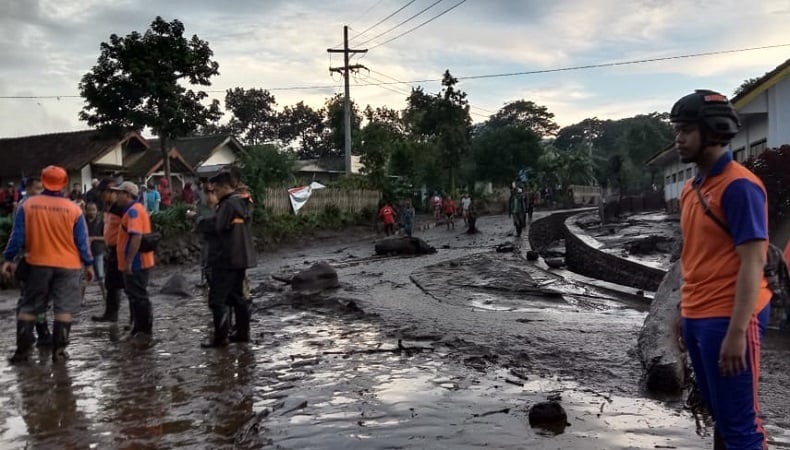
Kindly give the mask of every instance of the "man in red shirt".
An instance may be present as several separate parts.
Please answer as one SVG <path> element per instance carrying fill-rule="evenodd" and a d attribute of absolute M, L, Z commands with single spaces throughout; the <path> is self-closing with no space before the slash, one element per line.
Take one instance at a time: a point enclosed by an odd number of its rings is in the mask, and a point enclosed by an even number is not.
<path fill-rule="evenodd" d="M 124 211 L 121 221 L 116 250 L 118 262 L 118 270 L 122 272 L 125 292 L 129 298 L 134 320 L 130 336 L 150 337 L 152 335 L 153 317 L 152 307 L 147 289 L 150 269 L 154 266 L 154 251 L 140 251 L 142 236 L 151 232 L 151 223 L 146 209 L 137 200 L 139 192 L 138 186 L 134 183 L 126 181 L 117 186 L 110 189 L 116 191 L 116 202 Z"/>
<path fill-rule="evenodd" d="M 383 221 L 386 235 L 394 234 L 394 225 L 395 211 L 390 205 L 385 203 L 382 207 L 379 212 L 379 217 L 381 217 Z"/>
<path fill-rule="evenodd" d="M 442 206 L 443 211 L 446 217 L 447 226 L 447 230 L 454 229 L 454 220 L 456 212 L 456 206 L 455 202 L 450 195 L 447 195 L 444 200 Z"/>

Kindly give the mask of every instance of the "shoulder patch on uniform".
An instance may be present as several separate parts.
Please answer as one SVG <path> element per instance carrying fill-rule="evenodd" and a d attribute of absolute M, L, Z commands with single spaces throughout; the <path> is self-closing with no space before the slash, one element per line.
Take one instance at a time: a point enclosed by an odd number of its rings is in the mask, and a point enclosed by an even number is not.
<path fill-rule="evenodd" d="M 127 212 L 127 213 L 131 219 L 134 219 L 139 217 L 139 215 L 138 211 L 134 208 L 130 208 Z"/>

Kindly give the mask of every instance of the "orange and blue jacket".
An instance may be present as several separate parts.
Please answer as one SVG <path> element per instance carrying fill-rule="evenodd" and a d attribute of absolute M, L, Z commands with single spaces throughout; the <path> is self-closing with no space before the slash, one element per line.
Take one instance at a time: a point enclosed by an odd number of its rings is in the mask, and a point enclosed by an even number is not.
<path fill-rule="evenodd" d="M 740 259 L 734 247 L 755 240 L 764 241 L 766 253 L 768 244 L 768 228 L 767 195 L 763 184 L 752 172 L 733 160 L 729 152 L 719 160 L 705 177 L 698 176 L 686 183 L 681 194 L 681 228 L 683 236 L 683 248 L 681 256 L 683 283 L 681 299 L 681 313 L 683 317 L 693 319 L 731 317 L 734 304 L 737 276 L 740 266 Z M 763 275 L 754 312 L 759 312 L 769 303 L 772 294 Z M 696 187 L 713 215 L 728 226 L 726 231 L 707 215 L 696 190 Z"/>
<path fill-rule="evenodd" d="M 137 271 L 151 268 L 155 265 L 154 251 L 138 252 L 133 255 L 129 255 L 131 235 L 142 235 L 152 232 L 150 218 L 144 206 L 140 203 L 135 201 L 125 208 L 124 214 L 121 219 L 116 250 L 118 261 L 118 270 L 123 271 L 128 260 L 132 257 L 132 271 Z"/>
<path fill-rule="evenodd" d="M 29 265 L 69 269 L 77 269 L 94 264 L 90 248 L 86 222 L 79 206 L 65 198 L 59 193 L 44 190 L 42 194 L 30 197 L 21 205 L 14 220 L 12 232 L 4 253 L 5 261 L 12 261 L 23 251 Z"/>

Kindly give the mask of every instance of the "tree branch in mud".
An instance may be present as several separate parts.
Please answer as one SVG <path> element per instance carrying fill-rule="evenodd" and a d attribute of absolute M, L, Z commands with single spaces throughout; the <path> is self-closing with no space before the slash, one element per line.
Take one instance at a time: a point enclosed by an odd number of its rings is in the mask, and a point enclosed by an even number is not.
<path fill-rule="evenodd" d="M 415 353 L 420 353 L 426 351 L 432 351 L 435 349 L 428 347 L 420 347 L 416 346 L 410 347 L 403 345 L 402 340 L 398 338 L 398 346 L 395 348 L 380 348 L 359 350 L 341 351 L 326 351 L 322 353 L 325 355 L 341 355 L 350 356 L 356 354 L 368 354 L 391 353 L 398 354 L 405 353 L 408 357 Z"/>

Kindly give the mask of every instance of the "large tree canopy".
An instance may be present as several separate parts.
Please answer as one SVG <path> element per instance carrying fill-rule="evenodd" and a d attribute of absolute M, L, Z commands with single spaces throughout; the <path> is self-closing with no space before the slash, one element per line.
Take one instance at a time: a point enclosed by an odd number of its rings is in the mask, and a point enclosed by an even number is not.
<path fill-rule="evenodd" d="M 276 103 L 275 97 L 268 91 L 263 89 L 250 89 L 236 88 L 227 90 L 225 98 L 225 106 L 232 114 L 227 128 L 247 145 L 256 145 L 276 139 L 278 135 L 278 115 L 275 109 Z"/>
<path fill-rule="evenodd" d="M 325 126 L 323 118 L 324 114 L 324 109 L 316 110 L 300 102 L 293 106 L 285 106 L 280 116 L 280 123 L 279 136 L 282 141 L 288 144 L 298 143 L 297 155 L 303 159 L 317 158 L 331 154 L 324 142 Z"/>
<path fill-rule="evenodd" d="M 210 78 L 218 74 L 218 63 L 212 60 L 213 53 L 206 42 L 193 35 L 191 39 L 184 38 L 184 25 L 178 20 L 167 22 L 158 16 L 144 34 L 133 32 L 124 37 L 112 34 L 107 42 L 102 42 L 97 63 L 82 79 L 79 85 L 80 92 L 85 101 L 85 106 L 79 115 L 80 119 L 109 135 L 119 136 L 128 129 L 141 130 L 147 127 L 160 138 L 166 176 L 170 177 L 169 159 L 166 155 L 169 140 L 179 137 L 186 136 L 220 116 L 219 102 L 215 100 L 207 106 L 202 103 L 207 97 L 206 91 L 189 89 L 189 85 L 210 86 Z"/>
<path fill-rule="evenodd" d="M 538 105 L 533 102 L 522 99 L 508 103 L 498 111 L 487 121 L 486 125 L 493 127 L 501 127 L 508 126 L 530 130 L 541 137 L 555 135 L 560 128 L 554 120 L 554 114 L 548 111 L 545 106 Z"/>

